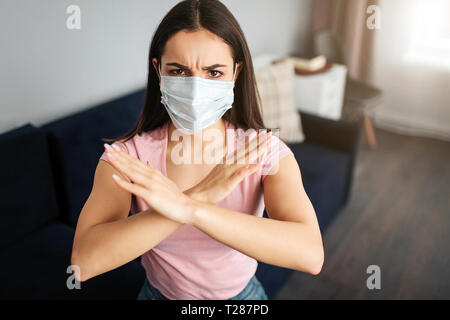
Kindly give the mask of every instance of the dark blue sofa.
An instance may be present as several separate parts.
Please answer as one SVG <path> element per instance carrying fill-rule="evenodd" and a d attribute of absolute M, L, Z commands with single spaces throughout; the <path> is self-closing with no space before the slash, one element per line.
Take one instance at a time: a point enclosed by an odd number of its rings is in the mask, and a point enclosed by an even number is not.
<path fill-rule="evenodd" d="M 1 184 L 0 262 L 0 274 L 1 280 L 0 299 L 135 299 L 146 276 L 138 258 L 121 267 L 81 283 L 81 289 L 68 289 L 67 284 L 72 274 L 68 271 L 75 227 L 80 212 L 91 190 L 96 166 L 103 149 L 102 138 L 116 137 L 129 130 L 138 119 L 145 95 L 145 88 L 57 120 L 38 127 L 28 124 L 0 135 L 0 146 L 3 151 L 0 160 L 3 169 L 0 174 Z M 322 232 L 326 229 L 332 219 L 346 203 L 350 192 L 360 124 L 329 120 L 302 113 L 302 121 L 306 137 L 305 143 L 290 145 L 301 168 L 305 188 L 315 208 Z M 270 298 L 274 298 L 293 270 L 278 267 L 259 262 L 257 274 Z"/>

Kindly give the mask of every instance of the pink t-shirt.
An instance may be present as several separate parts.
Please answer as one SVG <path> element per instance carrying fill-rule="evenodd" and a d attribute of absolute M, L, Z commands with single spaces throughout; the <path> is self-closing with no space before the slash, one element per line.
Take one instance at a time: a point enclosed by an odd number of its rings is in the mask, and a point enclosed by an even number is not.
<path fill-rule="evenodd" d="M 173 233 L 142 255 L 142 265 L 145 270 L 148 281 L 170 300 L 177 300 L 198 299 L 202 300 L 215 299 L 226 300 L 236 295 L 243 290 L 257 269 L 257 260 L 242 253 L 214 239 L 199 229 L 189 224 L 184 224 Z M 263 187 L 262 182 L 272 166 L 278 163 L 278 159 L 293 153 L 286 144 L 274 135 L 269 150 L 257 161 L 263 165 L 258 171 L 247 177 L 225 198 L 217 206 L 255 216 L 262 217 L 264 209 Z M 144 162 L 149 161 L 152 167 L 159 169 L 166 177 L 166 150 L 168 138 L 168 122 L 160 128 L 137 135 L 125 143 L 117 141 L 114 143 L 132 156 Z M 235 126 L 224 119 L 227 134 L 226 141 L 228 151 L 234 150 L 243 137 L 243 130 L 234 130 Z M 133 195 L 131 207 L 131 214 L 147 210 L 149 207 L 144 200 Z M 109 161 L 105 151 L 100 159 Z"/>

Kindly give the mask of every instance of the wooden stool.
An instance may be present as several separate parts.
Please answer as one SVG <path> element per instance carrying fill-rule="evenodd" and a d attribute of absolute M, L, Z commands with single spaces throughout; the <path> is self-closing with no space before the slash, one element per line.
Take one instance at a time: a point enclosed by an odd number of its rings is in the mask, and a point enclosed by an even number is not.
<path fill-rule="evenodd" d="M 366 116 L 364 116 L 364 127 L 368 143 L 371 149 L 375 149 L 376 147 L 376 140 L 374 131 L 371 120 Z"/>

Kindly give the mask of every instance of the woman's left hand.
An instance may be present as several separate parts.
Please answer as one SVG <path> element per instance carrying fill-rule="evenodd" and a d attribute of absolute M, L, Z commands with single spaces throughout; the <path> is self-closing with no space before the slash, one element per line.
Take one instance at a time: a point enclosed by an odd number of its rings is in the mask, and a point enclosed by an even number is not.
<path fill-rule="evenodd" d="M 105 148 L 108 157 L 113 166 L 131 179 L 132 183 L 125 180 L 116 175 L 113 175 L 114 181 L 123 189 L 140 197 L 152 208 L 159 213 L 167 217 L 180 223 L 192 223 L 192 219 L 195 201 L 181 191 L 175 183 L 165 176 L 158 170 L 154 168 L 149 164 L 145 164 L 137 158 L 132 157 L 124 151 L 119 149 L 114 149 L 105 143 Z"/>

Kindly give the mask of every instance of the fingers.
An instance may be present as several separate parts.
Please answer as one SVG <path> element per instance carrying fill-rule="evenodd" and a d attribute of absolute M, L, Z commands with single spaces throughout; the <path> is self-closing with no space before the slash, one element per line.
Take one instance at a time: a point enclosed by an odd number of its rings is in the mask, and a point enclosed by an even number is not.
<path fill-rule="evenodd" d="M 127 176 L 134 182 L 144 186 L 150 183 L 149 181 L 152 176 L 155 176 L 153 171 L 157 171 L 150 166 L 143 163 L 138 159 L 132 157 L 128 155 L 123 151 L 112 151 L 105 146 L 107 149 L 107 155 L 110 161 L 119 171 Z"/>
<path fill-rule="evenodd" d="M 109 145 L 105 144 L 105 148 L 107 152 L 112 154 L 116 154 L 126 161 L 130 166 L 135 166 L 137 170 L 138 169 L 142 169 L 144 173 L 150 169 L 154 169 L 147 160 L 145 165 L 141 160 L 140 160 L 131 156 L 126 152 L 122 150 L 114 144 L 112 149 Z M 160 171 L 156 170 L 154 170 L 158 172 Z"/>
<path fill-rule="evenodd" d="M 246 168 L 241 170 L 244 172 L 240 174 L 243 175 L 244 178 L 250 175 L 255 172 L 261 168 L 261 164 L 251 164 L 246 167 L 243 168 Z"/>
<path fill-rule="evenodd" d="M 231 177 L 233 185 L 238 183 L 245 178 L 250 175 L 257 171 L 257 170 L 261 168 L 261 165 L 259 164 L 250 164 L 242 167 L 235 171 L 233 175 Z"/>
<path fill-rule="evenodd" d="M 268 143 L 271 137 L 271 132 L 267 133 L 263 132 L 247 142 L 246 140 L 244 144 L 238 151 L 237 160 L 237 164 L 243 164 L 247 163 L 254 164 L 258 161 L 256 160 L 265 153 L 268 147 Z M 248 162 L 245 161 L 248 159 Z"/>
<path fill-rule="evenodd" d="M 122 188 L 127 191 L 136 195 L 142 198 L 144 198 L 148 195 L 148 191 L 143 187 L 136 184 L 131 183 L 121 178 L 118 175 L 114 174 L 112 176 L 114 181 Z"/>
<path fill-rule="evenodd" d="M 265 153 L 268 148 L 270 142 L 271 136 L 271 132 L 266 133 L 265 131 L 260 133 L 254 137 L 250 137 L 248 142 L 246 138 L 249 136 L 244 136 L 244 144 L 238 142 L 238 147 L 233 152 L 226 154 L 224 158 L 222 163 L 229 164 L 252 164 L 257 163 L 257 159 Z M 247 158 L 249 160 L 246 162 Z"/>
<path fill-rule="evenodd" d="M 110 145 L 109 145 L 105 143 L 104 146 L 106 151 L 112 153 L 112 154 L 117 153 L 121 154 L 124 158 L 141 168 L 143 169 L 147 169 L 148 167 L 143 162 L 138 159 L 131 156 L 126 152 L 124 152 L 121 148 L 114 144 Z"/>
<path fill-rule="evenodd" d="M 267 150 L 268 149 L 268 145 L 270 142 L 271 136 L 271 132 L 267 133 L 266 133 L 261 137 L 259 137 L 258 145 L 250 150 L 250 148 L 246 155 L 249 159 L 248 163 L 253 164 L 257 163 L 257 159 L 261 157 Z"/>

